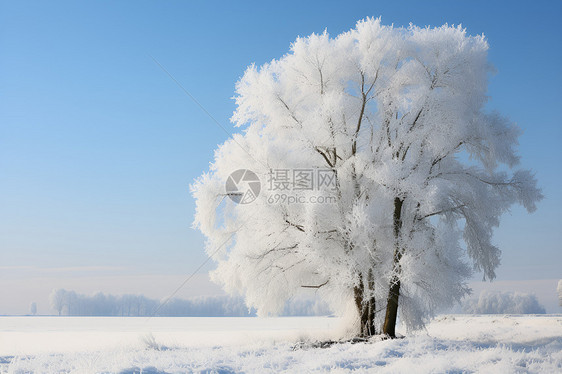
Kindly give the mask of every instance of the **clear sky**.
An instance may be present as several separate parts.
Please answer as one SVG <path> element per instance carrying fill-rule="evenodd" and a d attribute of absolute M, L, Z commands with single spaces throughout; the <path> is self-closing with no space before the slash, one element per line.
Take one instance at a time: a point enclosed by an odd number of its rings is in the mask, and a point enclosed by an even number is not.
<path fill-rule="evenodd" d="M 55 286 L 85 292 L 142 293 L 155 297 L 167 297 L 205 258 L 202 235 L 190 228 L 195 207 L 188 185 L 209 167 L 215 148 L 228 137 L 151 59 L 153 55 L 230 133 L 235 131 L 228 120 L 234 109 L 234 85 L 250 63 L 261 64 L 286 53 L 296 37 L 326 30 L 333 36 L 354 27 L 356 21 L 367 16 L 382 16 L 383 23 L 407 26 L 410 22 L 419 25 L 463 24 L 471 35 L 485 33 L 491 46 L 489 57 L 498 72 L 489 79 L 490 108 L 507 115 L 524 130 L 519 143 L 524 167 L 534 169 L 546 197 L 539 205 L 538 211 L 530 216 L 518 207 L 505 217 L 494 238 L 504 253 L 498 276 L 499 282 L 562 279 L 562 200 L 561 187 L 562 62 L 562 1 L 345 1 L 221 2 L 207 1 L 92 1 L 0 1 L 0 313 L 27 313 L 30 301 L 38 301 L 39 313 L 49 313 L 45 295 Z M 220 292 L 204 279 L 207 266 L 178 296 Z"/>

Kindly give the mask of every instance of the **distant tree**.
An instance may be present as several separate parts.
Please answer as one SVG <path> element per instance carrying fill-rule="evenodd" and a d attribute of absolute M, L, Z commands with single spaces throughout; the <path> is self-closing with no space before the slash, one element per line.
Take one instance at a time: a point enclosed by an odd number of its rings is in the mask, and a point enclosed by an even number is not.
<path fill-rule="evenodd" d="M 32 302 L 30 305 L 30 311 L 31 315 L 36 315 L 37 313 L 37 304 L 36 302 Z"/>
<path fill-rule="evenodd" d="M 66 291 L 64 298 L 64 306 L 66 310 L 67 315 L 83 315 L 83 306 L 80 302 L 80 296 L 74 291 Z"/>
<path fill-rule="evenodd" d="M 537 297 L 533 294 L 527 294 L 504 292 L 492 292 L 482 291 L 477 300 L 471 299 L 467 300 L 463 306 L 463 312 L 473 314 L 546 314 L 545 308 L 538 302 Z"/>
<path fill-rule="evenodd" d="M 562 279 L 560 280 L 559 280 L 557 288 L 559 301 L 559 305 L 562 306 Z"/>
<path fill-rule="evenodd" d="M 217 148 L 210 173 L 206 173 L 191 186 L 197 204 L 195 224 L 207 238 L 207 253 L 218 259 L 218 266 L 211 276 L 230 293 L 243 293 L 249 307 L 255 307 L 260 315 L 281 312 L 286 300 L 311 287 L 339 314 L 353 306 L 358 335 L 367 336 L 381 332 L 394 338 L 398 311 L 407 328 L 419 328 L 437 308 L 459 301 L 468 291 L 465 281 L 472 271 L 463 257 L 461 239 L 474 269 L 483 272 L 484 278 L 493 279 L 500 260 L 500 250 L 492 244 L 492 233 L 501 215 L 517 202 L 531 212 L 542 195 L 530 170 L 512 170 L 520 161 L 515 151 L 519 129 L 504 116 L 485 112 L 487 80 L 490 65 L 487 59 L 488 44 L 483 36 L 468 36 L 461 27 L 420 28 L 415 26 L 400 28 L 382 25 L 379 19 L 368 19 L 358 22 L 356 28 L 331 39 L 327 32 L 295 40 L 288 55 L 259 67 L 250 66 L 237 84 L 236 109 L 231 121 L 245 130 Z M 276 171 L 331 171 L 337 181 L 314 192 L 299 192 L 304 198 L 320 193 L 334 203 L 288 203 L 261 192 L 251 204 L 239 190 L 225 190 L 225 183 L 244 179 L 229 176 L 237 169 L 247 169 L 260 176 L 264 190 Z"/>
<path fill-rule="evenodd" d="M 160 304 L 158 300 L 148 298 L 143 295 L 132 295 L 128 294 L 120 296 L 100 293 L 89 296 L 71 291 L 56 289 L 51 294 L 51 307 L 61 314 L 80 316 L 151 316 L 157 309 Z M 216 296 L 204 296 L 188 299 L 172 299 L 160 307 L 155 315 L 159 316 L 226 317 L 238 317 L 255 316 L 255 311 L 248 309 L 242 297 Z M 288 301 L 282 315 L 291 316 L 320 315 L 330 314 L 325 304 L 317 300 L 300 299 Z"/>
<path fill-rule="evenodd" d="M 131 316 L 132 314 L 134 301 L 136 297 L 135 295 L 126 294 L 126 295 L 121 296 L 121 301 L 120 305 L 121 315 L 124 316 Z"/>
<path fill-rule="evenodd" d="M 55 310 L 58 314 L 59 316 L 61 315 L 65 305 L 66 301 L 65 302 L 66 296 L 66 290 L 62 289 L 54 289 L 51 293 L 49 298 L 50 300 L 51 308 Z"/>

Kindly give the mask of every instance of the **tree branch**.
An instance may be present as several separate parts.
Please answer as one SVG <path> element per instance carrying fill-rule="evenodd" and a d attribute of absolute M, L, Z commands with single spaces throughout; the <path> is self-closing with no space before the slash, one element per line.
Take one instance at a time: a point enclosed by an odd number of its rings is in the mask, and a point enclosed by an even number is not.
<path fill-rule="evenodd" d="M 324 159 L 328 165 L 332 168 L 334 167 L 334 165 L 329 159 L 325 152 L 322 151 L 319 147 L 315 147 L 315 149 Z"/>
<path fill-rule="evenodd" d="M 433 160 L 430 168 L 429 173 L 431 173 L 434 166 L 435 166 L 441 161 L 453 152 L 460 148 L 464 143 L 465 142 L 461 141 L 455 147 L 443 155 Z"/>
<path fill-rule="evenodd" d="M 297 229 L 302 232 L 305 232 L 304 226 L 290 222 L 288 219 L 285 219 L 285 222 L 291 226 L 296 228 Z"/>
<path fill-rule="evenodd" d="M 328 285 L 329 280 L 329 278 L 327 281 L 319 285 L 301 285 L 302 288 L 311 288 L 318 289 L 326 285 L 327 283 Z"/>
<path fill-rule="evenodd" d="M 353 139 L 352 148 L 352 156 L 356 155 L 357 145 L 357 139 L 361 126 L 367 100 L 366 94 L 364 91 L 364 83 L 365 78 L 363 73 L 361 73 L 361 78 L 362 80 L 361 87 L 362 103 L 360 112 L 357 125 L 356 128 Z"/>
<path fill-rule="evenodd" d="M 418 221 L 428 218 L 432 216 L 438 215 L 449 212 L 453 211 L 466 206 L 467 205 L 463 204 L 458 206 L 442 210 L 428 214 L 422 217 L 417 218 Z"/>
<path fill-rule="evenodd" d="M 286 251 L 298 248 L 298 244 L 294 244 L 296 245 L 285 247 L 275 247 L 271 249 L 270 249 L 264 253 L 256 256 L 247 256 L 250 258 L 254 260 L 259 260 L 263 259 L 268 255 L 275 252 L 280 251 Z M 293 253 L 297 253 L 295 250 Z"/>
<path fill-rule="evenodd" d="M 278 100 L 282 103 L 285 108 L 286 108 L 290 115 L 297 124 L 302 125 L 301 121 L 298 120 L 293 112 L 286 103 L 280 96 L 277 96 Z"/>

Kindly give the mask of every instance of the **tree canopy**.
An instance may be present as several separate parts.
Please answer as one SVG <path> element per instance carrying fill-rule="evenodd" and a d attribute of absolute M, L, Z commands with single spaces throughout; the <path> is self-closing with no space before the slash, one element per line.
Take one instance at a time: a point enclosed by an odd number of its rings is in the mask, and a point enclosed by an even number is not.
<path fill-rule="evenodd" d="M 494 279 L 501 252 L 492 242 L 492 234 L 501 216 L 516 202 L 531 212 L 542 196 L 531 171 L 517 169 L 519 158 L 515 150 L 520 129 L 503 115 L 485 110 L 488 73 L 492 70 L 487 60 L 488 45 L 484 36 L 468 36 L 463 28 L 446 25 L 434 28 L 384 26 L 379 19 L 368 18 L 358 22 L 355 28 L 332 39 L 327 32 L 296 39 L 287 55 L 260 67 L 250 66 L 236 85 L 236 110 L 231 120 L 242 131 L 218 147 L 209 172 L 204 174 L 191 186 L 197 204 L 195 224 L 207 238 L 206 250 L 219 264 L 211 276 L 229 292 L 244 294 L 248 305 L 256 308 L 261 315 L 281 311 L 286 300 L 307 289 L 316 291 L 337 313 L 351 315 L 358 334 L 367 335 L 382 332 L 393 336 L 397 312 L 408 328 L 419 328 L 438 308 L 459 301 L 468 291 L 465 281 L 473 269 L 482 272 L 485 278 Z M 240 169 L 254 172 L 262 183 L 258 194 L 246 205 L 224 197 L 237 194 L 224 186 L 230 175 Z M 303 188 L 301 174 L 308 173 L 314 188 Z M 333 183 L 322 183 L 321 173 L 333 173 Z M 284 176 L 283 184 L 275 183 Z"/>

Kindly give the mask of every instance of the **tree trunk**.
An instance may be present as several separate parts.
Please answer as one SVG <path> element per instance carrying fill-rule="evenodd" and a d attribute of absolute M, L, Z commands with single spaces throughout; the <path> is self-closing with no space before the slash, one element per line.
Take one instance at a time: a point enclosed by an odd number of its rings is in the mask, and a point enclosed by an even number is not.
<path fill-rule="evenodd" d="M 376 303 L 374 292 L 374 278 L 372 269 L 369 269 L 368 276 L 368 281 L 369 297 L 367 301 L 367 324 L 366 324 L 369 328 L 369 336 L 377 334 L 375 327 L 375 323 Z"/>
<path fill-rule="evenodd" d="M 393 221 L 395 241 L 396 241 L 393 265 L 393 274 L 390 283 L 389 293 L 387 299 L 387 305 L 384 324 L 382 332 L 392 338 L 396 338 L 395 331 L 400 291 L 400 280 L 399 276 L 400 270 L 400 260 L 402 255 L 402 251 L 399 244 L 399 239 L 402 222 L 401 215 L 402 211 L 403 199 L 396 197 L 394 201 L 394 223 Z"/>
<path fill-rule="evenodd" d="M 374 294 L 374 282 L 372 270 L 370 268 L 367 278 L 367 290 L 365 287 L 362 276 L 360 276 L 360 281 L 358 286 L 354 287 L 354 292 L 355 302 L 360 320 L 360 326 L 359 337 L 369 337 L 374 335 L 377 333 L 374 325 L 375 319 L 375 310 L 376 304 Z"/>

